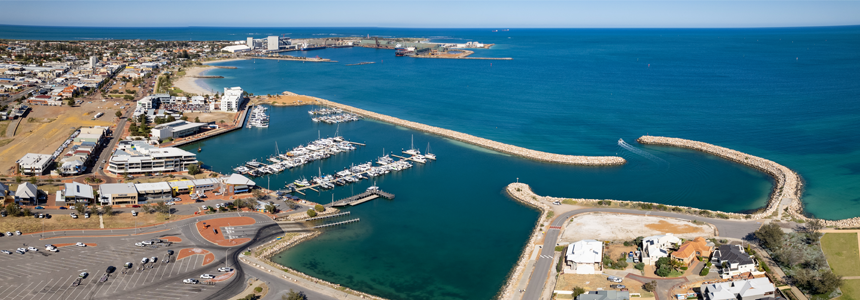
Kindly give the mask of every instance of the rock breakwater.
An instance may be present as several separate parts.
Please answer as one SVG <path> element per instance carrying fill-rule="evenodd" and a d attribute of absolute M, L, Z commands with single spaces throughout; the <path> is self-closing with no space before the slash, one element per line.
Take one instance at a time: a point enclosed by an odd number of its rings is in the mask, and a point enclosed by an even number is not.
<path fill-rule="evenodd" d="M 799 175 L 790 169 L 773 161 L 716 145 L 686 139 L 654 136 L 643 136 L 636 140 L 641 144 L 650 145 L 672 146 L 700 151 L 760 170 L 774 179 L 774 186 L 766 208 L 763 212 L 752 214 L 750 218 L 755 219 L 768 218 L 779 210 L 782 202 L 787 202 L 786 211 L 794 218 L 806 221 L 817 220 L 803 215 L 801 196 L 802 192 L 802 181 Z M 839 228 L 860 227 L 860 217 L 840 220 L 820 220 L 825 226 Z"/>
<path fill-rule="evenodd" d="M 529 196 L 529 194 L 536 196 L 531 190 L 529 186 L 525 184 L 516 183 L 508 186 L 506 191 L 512 198 L 525 204 L 539 209 L 541 213 L 527 242 L 515 266 L 509 276 L 497 299 L 513 299 L 516 292 L 518 278 L 525 276 L 523 273 L 530 258 L 529 251 L 535 245 L 539 244 L 538 241 L 541 237 L 542 230 L 540 224 L 547 221 L 548 212 L 551 211 L 550 206 L 544 202 L 539 201 L 540 198 Z M 524 194 L 522 190 L 528 190 Z"/>
<path fill-rule="evenodd" d="M 408 128 L 444 137 L 500 152 L 539 161 L 553 163 L 584 166 L 614 166 L 626 164 L 625 158 L 614 156 L 581 156 L 557 154 L 544 152 L 498 142 L 455 131 L 427 125 L 397 118 L 361 109 L 319 98 L 313 97 L 321 105 L 338 108 L 348 112 L 362 116 L 366 118 L 373 119 Z"/>

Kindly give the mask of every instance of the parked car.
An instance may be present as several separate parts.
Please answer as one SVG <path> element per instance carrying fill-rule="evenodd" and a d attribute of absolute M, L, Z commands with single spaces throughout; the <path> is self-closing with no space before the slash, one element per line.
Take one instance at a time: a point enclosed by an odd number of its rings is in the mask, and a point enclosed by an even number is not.
<path fill-rule="evenodd" d="M 157 257 L 154 256 L 150 258 L 150 261 L 154 263 L 157 261 Z"/>
<path fill-rule="evenodd" d="M 26 249 L 29 251 L 38 251 L 38 249 L 32 246 L 30 246 Z"/>
<path fill-rule="evenodd" d="M 196 279 L 191 278 L 183 280 L 183 283 L 188 284 L 197 284 L 199 281 Z"/>
<path fill-rule="evenodd" d="M 202 209 L 205 210 L 207 210 L 209 207 L 206 205 L 202 205 Z"/>
<path fill-rule="evenodd" d="M 85 218 L 89 218 L 90 216 L 90 214 L 88 213 L 86 213 L 84 214 Z"/>
<path fill-rule="evenodd" d="M 45 208 L 41 206 L 40 206 L 36 206 L 35 209 L 39 209 L 40 210 Z"/>
<path fill-rule="evenodd" d="M 144 256 L 141 260 L 141 263 L 145 263 L 144 264 L 148 262 L 149 262 L 149 258 L 145 257 Z"/>
<path fill-rule="evenodd" d="M 215 276 L 210 274 L 203 274 L 199 276 L 201 277 L 200 278 L 206 279 L 210 279 L 215 278 Z"/>
<path fill-rule="evenodd" d="M 151 240 L 145 240 L 141 242 L 142 244 L 147 245 L 151 245 L 153 244 Z"/>
<path fill-rule="evenodd" d="M 11 232 L 6 232 L 7 237 L 8 236 L 12 236 L 14 234 Z"/>
<path fill-rule="evenodd" d="M 131 212 L 132 216 L 137 216 L 138 214 L 136 211 L 132 210 Z"/>
<path fill-rule="evenodd" d="M 22 255 L 26 253 L 26 251 L 23 251 L 19 249 L 19 250 L 16 251 L 16 253 L 21 254 L 22 254 Z"/>
<path fill-rule="evenodd" d="M 622 279 L 618 277 L 614 276 L 608 276 L 607 279 L 608 280 L 612 282 L 614 282 L 618 283 L 622 282 Z"/>
<path fill-rule="evenodd" d="M 5 254 L 11 255 L 12 253 L 10 251 L 6 250 L 1 250 L 3 251 L 0 251 L 1 252 Z"/>
<path fill-rule="evenodd" d="M 145 247 L 147 245 L 142 244 L 144 243 L 138 242 L 134 244 L 136 245 L 135 246 L 141 247 Z"/>
<path fill-rule="evenodd" d="M 77 219 L 78 217 L 76 214 L 72 213 L 70 215 L 72 219 Z"/>
<path fill-rule="evenodd" d="M 627 287 L 625 285 L 617 284 L 613 284 L 609 286 L 611 287 L 609 288 L 618 289 L 623 289 Z"/>
<path fill-rule="evenodd" d="M 132 208 L 140 208 L 140 205 L 135 205 L 137 204 L 133 205 L 132 204 Z"/>
<path fill-rule="evenodd" d="M 58 252 L 58 248 L 51 246 L 52 247 L 47 247 L 46 250 L 49 251 L 54 252 Z"/>
<path fill-rule="evenodd" d="M 81 242 L 78 242 L 74 245 L 81 247 L 86 247 L 87 245 Z"/>
<path fill-rule="evenodd" d="M 228 267 L 222 267 L 218 268 L 218 271 L 223 272 L 229 272 L 233 271 L 233 269 Z"/>
<path fill-rule="evenodd" d="M 16 233 L 15 231 L 16 235 L 20 236 L 21 234 L 22 236 L 22 232 L 20 231 L 16 231 Z"/>
<path fill-rule="evenodd" d="M 64 206 L 62 206 L 58 209 L 65 210 L 69 209 L 68 208 Z"/>
<path fill-rule="evenodd" d="M 89 275 L 88 272 L 83 272 L 79 274 L 80 279 L 81 278 L 85 278 Z"/>

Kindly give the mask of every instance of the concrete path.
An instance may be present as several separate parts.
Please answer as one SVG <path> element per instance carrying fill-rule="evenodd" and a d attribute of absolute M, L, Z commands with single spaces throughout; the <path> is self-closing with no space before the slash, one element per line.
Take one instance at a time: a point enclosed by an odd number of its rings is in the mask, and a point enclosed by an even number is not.
<path fill-rule="evenodd" d="M 277 286 L 285 286 L 288 291 L 292 287 L 297 290 L 301 290 L 307 293 L 314 290 L 315 297 L 309 297 L 309 299 L 348 299 L 357 300 L 366 299 L 337 290 L 325 285 L 320 284 L 304 279 L 271 266 L 256 258 L 248 256 L 240 255 L 240 261 L 249 267 L 270 275 L 269 280 L 275 286 L 270 286 L 271 289 L 282 292 L 283 288 L 274 288 Z M 278 297 L 273 299 L 280 299 L 280 295 Z"/>
<path fill-rule="evenodd" d="M 5 137 L 8 138 L 14 137 L 17 128 L 19 123 L 20 123 L 21 119 L 20 118 L 18 119 L 12 120 L 6 129 Z"/>

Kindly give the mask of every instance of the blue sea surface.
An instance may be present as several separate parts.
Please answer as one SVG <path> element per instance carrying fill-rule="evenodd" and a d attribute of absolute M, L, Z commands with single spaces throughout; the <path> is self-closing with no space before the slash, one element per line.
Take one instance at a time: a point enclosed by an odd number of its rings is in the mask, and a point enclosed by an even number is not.
<path fill-rule="evenodd" d="M 860 26 L 762 29 L 512 29 L 508 32 L 492 32 L 488 29 L 307 28 L 89 28 L 0 26 L 0 38 L 29 39 L 96 39 L 147 38 L 165 40 L 231 40 L 285 34 L 294 38 L 352 36 L 430 37 L 433 41 L 495 43 L 491 49 L 477 49 L 474 57 L 513 57 L 513 61 L 394 58 L 393 51 L 362 48 L 326 49 L 288 55 L 329 57 L 338 63 L 310 63 L 264 60 L 223 62 L 238 69 L 213 69 L 206 74 L 226 77 L 204 80 L 213 90 L 235 85 L 257 95 L 289 91 L 318 97 L 397 117 L 542 151 L 580 155 L 620 155 L 629 160 L 623 167 L 575 167 L 533 162 L 379 122 L 367 120 L 339 125 L 339 135 L 368 145 L 356 151 L 267 178 L 256 178 L 258 184 L 276 188 L 299 177 L 334 172 L 352 164 L 373 160 L 383 153 L 408 148 L 412 135 L 420 149 L 429 143 L 440 160 L 377 179 L 380 187 L 397 195 L 396 200 L 375 200 L 349 209 L 362 222 L 333 230 L 281 254 L 279 262 L 320 278 L 392 299 L 487 299 L 496 294 L 517 258 L 538 213 L 502 195 L 504 186 L 517 180 L 530 184 L 539 195 L 648 201 L 728 211 L 750 211 L 765 206 L 772 180 L 758 171 L 697 152 L 674 148 L 637 145 L 635 138 L 647 134 L 685 138 L 720 145 L 776 161 L 798 172 L 804 179 L 803 201 L 808 214 L 829 220 L 860 216 L 860 91 Z M 204 148 L 198 158 L 216 171 L 225 172 L 248 160 L 274 154 L 276 142 L 281 152 L 324 135 L 334 135 L 336 126 L 311 123 L 305 107 L 271 108 L 272 124 L 268 129 L 244 129 L 187 146 Z M 371 183 L 367 182 L 307 196 L 309 200 L 325 202 L 363 191 Z M 371 60 L 374 64 L 345 66 Z"/>

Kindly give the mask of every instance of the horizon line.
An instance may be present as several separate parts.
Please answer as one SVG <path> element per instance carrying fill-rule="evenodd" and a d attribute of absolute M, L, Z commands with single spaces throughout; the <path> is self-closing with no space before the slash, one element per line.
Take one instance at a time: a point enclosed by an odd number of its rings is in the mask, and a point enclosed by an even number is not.
<path fill-rule="evenodd" d="M 35 27 L 56 27 L 79 28 L 139 28 L 143 29 L 162 28 L 166 29 L 169 28 L 375 28 L 398 29 L 503 29 L 602 29 L 775 29 L 798 28 L 846 27 L 853 27 L 860 26 L 860 24 L 828 25 L 803 25 L 781 26 L 748 26 L 726 27 L 499 27 L 421 27 L 399 26 L 213 26 L 199 25 L 177 26 L 96 26 L 74 25 L 32 25 L 10 24 L 0 24 L 0 26 Z"/>

